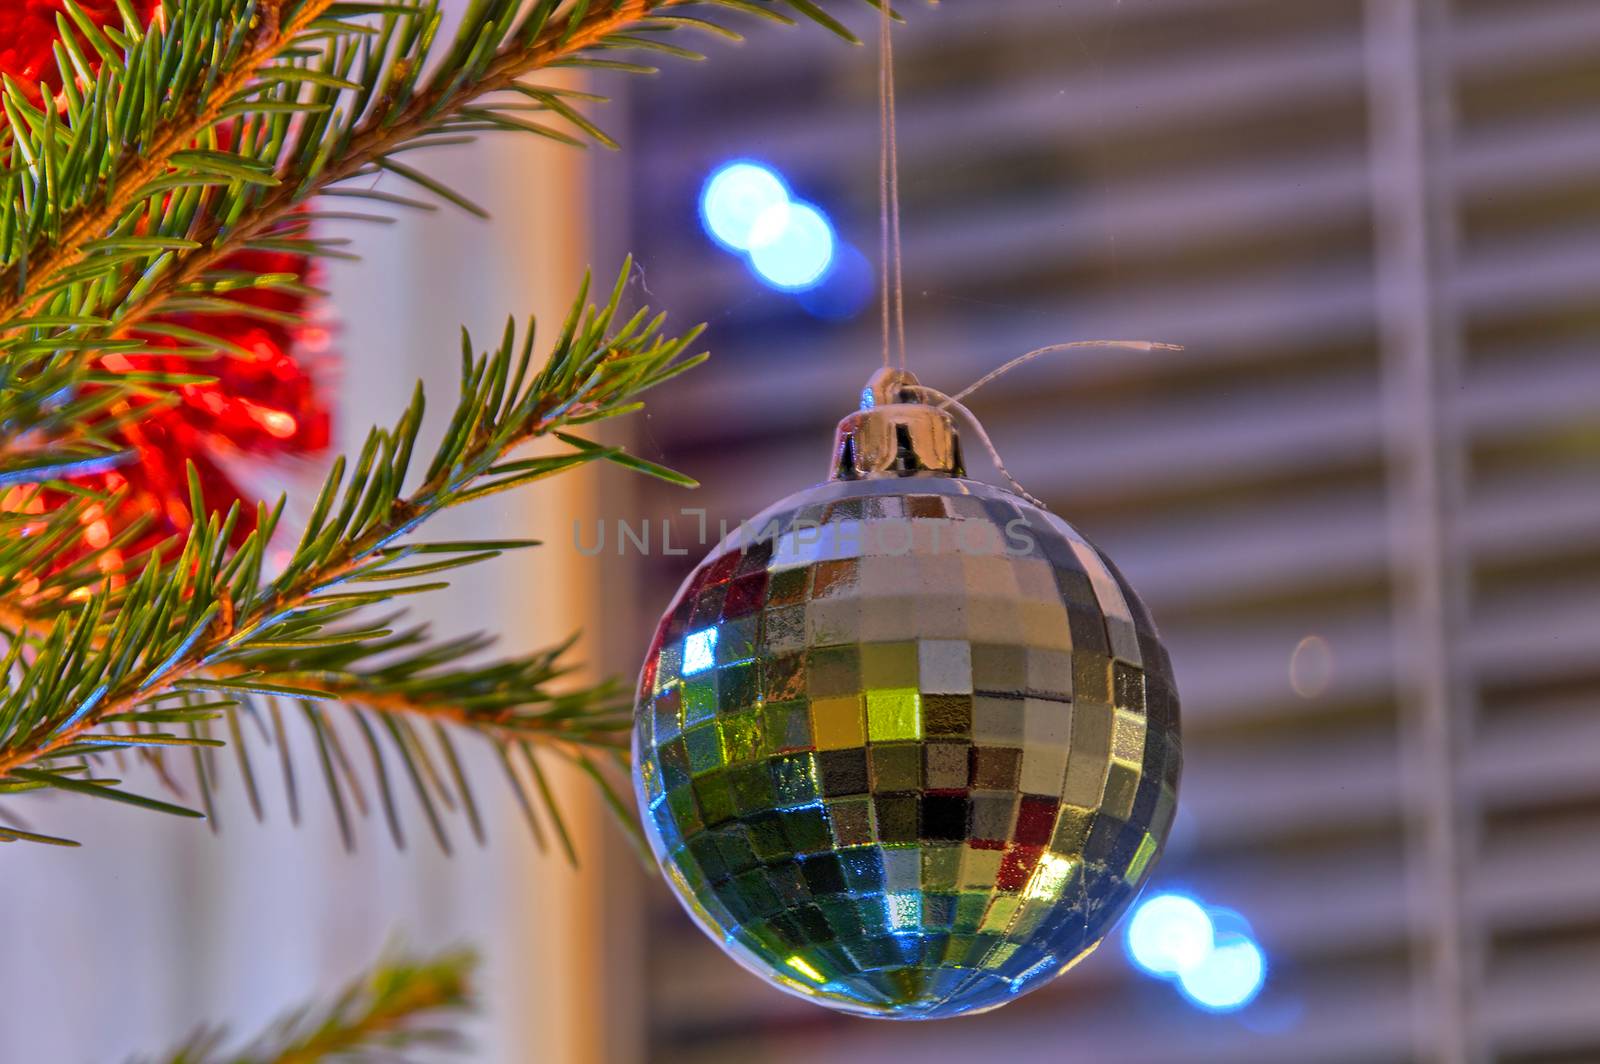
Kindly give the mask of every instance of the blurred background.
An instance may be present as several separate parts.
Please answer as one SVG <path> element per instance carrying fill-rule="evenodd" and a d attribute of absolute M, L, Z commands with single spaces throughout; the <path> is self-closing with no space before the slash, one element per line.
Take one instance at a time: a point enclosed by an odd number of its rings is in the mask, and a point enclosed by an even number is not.
<path fill-rule="evenodd" d="M 1082 352 L 1024 367 L 972 401 L 1014 474 L 1114 557 L 1151 608 L 1171 648 L 1184 703 L 1186 764 L 1181 817 L 1130 944 L 1121 930 L 1071 975 L 995 1014 L 925 1026 L 838 1017 L 767 988 L 724 958 L 633 859 L 580 780 L 563 788 L 585 861 L 577 873 L 534 850 L 483 759 L 492 846 L 443 859 L 422 833 L 399 855 L 369 820 L 357 856 L 342 854 L 309 745 L 300 751 L 305 824 L 251 825 L 237 788 L 223 790 L 222 833 L 58 801 L 49 828 L 84 839 L 84 851 L 3 854 L 0 957 L 55 957 L 60 979 L 46 986 L 0 969 L 0 1000 L 33 1023 L 0 1023 L 0 1061 L 112 1062 L 218 1017 L 246 1029 L 361 968 L 395 934 L 420 948 L 466 941 L 485 950 L 487 1005 L 469 1059 L 495 1062 L 1024 1061 L 1591 1064 L 1600 1060 L 1600 258 L 1600 4 L 1579 0 L 950 0 L 934 10 L 910 2 L 897 41 L 910 364 L 926 382 L 952 392 L 1029 347 L 1096 336 L 1174 341 L 1182 353 Z M 401 407 L 416 375 L 450 394 L 459 321 L 489 338 L 507 311 L 557 313 L 589 261 L 604 276 L 629 249 L 639 256 L 632 297 L 709 326 L 712 362 L 656 395 L 631 444 L 703 481 L 693 495 L 615 475 L 563 479 L 457 517 L 478 535 L 542 535 L 547 548 L 469 574 L 428 611 L 443 632 L 489 626 L 515 645 L 546 643 L 579 626 L 591 672 L 631 675 L 658 614 L 697 555 L 694 507 L 731 524 L 823 476 L 832 431 L 878 360 L 876 55 L 818 33 L 753 26 L 749 43 L 641 80 L 593 85 L 618 99 L 601 117 L 628 150 L 602 157 L 510 139 L 432 158 L 430 168 L 494 210 L 492 224 L 443 212 L 356 234 L 367 263 L 329 270 L 340 329 L 342 444 Z M 1175 981 L 1145 968 L 1204 919 L 1252 944 L 1262 963 Z M 776 187 L 814 212 L 757 256 L 718 241 L 729 210 Z M 670 521 L 689 556 L 581 556 L 572 523 Z M 830 3 L 869 36 L 871 13 Z"/>
<path fill-rule="evenodd" d="M 1600 6 L 1590 0 L 954 0 L 931 10 L 910 2 L 896 42 L 910 362 L 923 379 L 950 393 L 1033 346 L 1102 336 L 1181 342 L 1183 353 L 1076 352 L 1020 368 L 971 400 L 1014 475 L 1114 557 L 1152 610 L 1171 649 L 1183 700 L 1186 765 L 1179 828 L 1147 896 L 1172 891 L 1245 919 L 1267 965 L 1259 997 L 1247 976 L 1212 973 L 1186 988 L 1142 974 L 1119 935 L 1059 982 L 990 1016 L 908 1029 L 833 1016 L 769 991 L 728 963 L 655 888 L 646 961 L 652 1061 L 777 1061 L 1462 1062 L 1600 1062 L 1600 374 Z M 692 501 L 653 491 L 646 505 L 666 516 L 689 504 L 734 521 L 824 474 L 830 425 L 847 410 L 880 350 L 872 271 L 853 266 L 846 244 L 877 257 L 876 52 L 781 30 L 631 89 L 616 195 L 630 217 L 608 241 L 637 251 L 652 300 L 710 326 L 713 360 L 652 407 L 644 441 L 706 485 Z M 696 202 L 709 175 L 740 158 L 765 165 L 832 223 L 835 263 L 814 290 L 785 293 L 821 254 L 808 230 L 751 261 L 719 247 L 705 229 L 738 201 Z M 657 559 L 641 578 L 642 603 L 664 604 L 692 559 Z M 1185 911 L 1154 909 L 1157 930 L 1182 935 Z M 851 23 L 871 40 L 872 14 Z"/>

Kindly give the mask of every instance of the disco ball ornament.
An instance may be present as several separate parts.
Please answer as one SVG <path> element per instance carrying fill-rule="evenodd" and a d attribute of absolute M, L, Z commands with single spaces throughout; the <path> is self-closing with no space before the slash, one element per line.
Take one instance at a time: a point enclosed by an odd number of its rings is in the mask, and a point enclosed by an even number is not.
<path fill-rule="evenodd" d="M 947 1017 L 993 1008 L 1050 981 L 1101 943 L 1147 879 L 1173 820 L 1181 757 L 1177 699 L 1167 654 L 1143 605 L 1112 563 L 1065 522 L 1007 491 L 966 479 L 955 426 L 946 412 L 922 401 L 910 374 L 881 370 L 863 394 L 863 408 L 840 423 L 830 481 L 785 498 L 727 536 L 686 580 L 656 631 L 640 680 L 634 726 L 635 784 L 647 834 L 668 881 L 700 926 L 748 969 L 781 988 L 838 1010 L 899 1020 Z"/>

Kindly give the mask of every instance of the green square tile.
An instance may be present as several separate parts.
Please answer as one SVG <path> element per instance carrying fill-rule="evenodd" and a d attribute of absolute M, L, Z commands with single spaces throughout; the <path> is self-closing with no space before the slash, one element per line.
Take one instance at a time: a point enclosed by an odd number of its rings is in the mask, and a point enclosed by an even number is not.
<path fill-rule="evenodd" d="M 856 900 L 856 917 L 862 928 L 862 939 L 869 939 L 887 934 L 890 930 L 887 912 L 880 899 L 874 898 Z"/>
<path fill-rule="evenodd" d="M 721 714 L 733 713 L 757 705 L 760 699 L 760 675 L 758 667 L 753 661 L 721 666 L 718 670 L 716 681 L 718 709 Z"/>
<path fill-rule="evenodd" d="M 957 902 L 954 928 L 959 932 L 970 935 L 978 930 L 987 911 L 990 899 L 988 893 L 973 892 L 961 895 Z M 977 943 L 970 942 L 965 956 L 956 962 L 964 967 L 972 964 L 973 953 L 977 951 Z M 981 953 L 987 953 L 990 943 L 983 943 Z"/>
<path fill-rule="evenodd" d="M 683 690 L 683 725 L 686 730 L 700 723 L 711 720 L 715 715 L 718 702 L 714 673 L 708 673 L 696 679 L 685 683 Z"/>
<path fill-rule="evenodd" d="M 783 910 L 782 898 L 772 888 L 762 869 L 749 869 L 734 878 L 725 892 L 731 909 L 737 907 L 747 913 L 746 919 L 771 916 Z"/>
<path fill-rule="evenodd" d="M 747 835 L 739 824 L 732 824 L 717 832 L 717 844 L 725 865 L 731 874 L 738 874 L 756 867 L 761 863 L 753 849 Z"/>
<path fill-rule="evenodd" d="M 659 765 L 652 751 L 646 749 L 637 762 L 640 782 L 647 800 L 653 799 L 663 793 L 663 789 Z"/>
<path fill-rule="evenodd" d="M 842 863 L 838 854 L 822 854 L 801 863 L 804 879 L 810 894 L 814 897 L 838 896 L 847 893 L 848 889 L 843 872 Z"/>
<path fill-rule="evenodd" d="M 918 680 L 917 645 L 914 641 L 887 643 L 870 643 L 860 646 L 861 679 L 864 689 L 915 688 Z"/>
<path fill-rule="evenodd" d="M 792 860 L 785 860 L 780 863 L 768 865 L 765 869 L 768 884 L 781 901 L 785 909 L 792 909 L 811 903 L 813 900 L 796 862 Z"/>
<path fill-rule="evenodd" d="M 692 728 L 684 733 L 683 740 L 687 751 L 689 768 L 692 775 L 697 776 L 720 767 L 724 764 L 720 733 L 715 723 L 707 723 Z"/>
<path fill-rule="evenodd" d="M 662 771 L 662 787 L 667 790 L 686 785 L 691 777 L 687 747 L 684 738 L 680 737 L 657 747 L 656 758 Z"/>
<path fill-rule="evenodd" d="M 737 811 L 732 789 L 724 773 L 712 773 L 696 779 L 693 786 L 696 801 L 706 826 L 715 826 L 733 819 Z"/>
<path fill-rule="evenodd" d="M 861 937 L 864 931 L 861 922 L 856 900 L 846 897 L 827 897 L 817 899 L 815 903 L 838 937 L 842 939 L 855 939 Z"/>
<path fill-rule="evenodd" d="M 1125 877 L 1128 884 L 1137 884 L 1143 879 L 1159 847 L 1159 843 L 1151 833 L 1145 832 L 1135 853 L 1129 864 Z"/>
<path fill-rule="evenodd" d="M 968 695 L 932 695 L 922 694 L 923 733 L 930 738 L 938 736 L 968 738 L 972 737 L 973 721 L 973 697 Z"/>
<path fill-rule="evenodd" d="M 744 815 L 773 808 L 777 797 L 771 774 L 766 763 L 741 764 L 740 766 L 727 769 L 726 773 L 737 809 Z"/>
<path fill-rule="evenodd" d="M 736 936 L 739 942 L 758 956 L 766 958 L 768 962 L 776 967 L 781 965 L 783 959 L 792 953 L 794 948 L 792 940 L 784 929 L 764 920 L 754 919 L 737 925 Z"/>
<path fill-rule="evenodd" d="M 703 829 L 704 821 L 699 812 L 692 789 L 688 784 L 668 791 L 666 796 L 669 810 L 682 836 L 688 838 Z"/>
<path fill-rule="evenodd" d="M 980 692 L 1021 694 L 1027 687 L 1027 649 L 1019 645 L 973 643 L 971 651 L 974 690 Z"/>
<path fill-rule="evenodd" d="M 1095 813 L 1090 809 L 1064 804 L 1060 808 L 1049 849 L 1056 854 L 1075 859 L 1081 852 L 1094 825 Z"/>
<path fill-rule="evenodd" d="M 925 931 L 938 932 L 949 930 L 955 918 L 957 896 L 954 892 L 947 893 L 925 892 L 922 899 L 923 907 L 922 927 Z M 932 951 L 942 948 L 941 936 L 931 935 L 926 938 L 927 950 Z"/>
<path fill-rule="evenodd" d="M 964 962 L 972 948 L 973 936 L 968 933 L 954 933 L 946 937 L 942 950 L 937 959 L 941 967 L 971 967 Z"/>
<path fill-rule="evenodd" d="M 687 846 L 680 846 L 671 854 L 678 867 L 669 865 L 666 870 L 669 877 L 698 896 L 711 892 L 711 883 Z"/>
<path fill-rule="evenodd" d="M 873 742 L 887 742 L 899 740 L 916 740 L 922 737 L 921 696 L 915 687 L 887 689 L 869 689 L 866 693 L 868 728 L 868 739 Z"/>
<path fill-rule="evenodd" d="M 748 816 L 743 822 L 752 850 L 761 861 L 768 862 L 787 857 L 790 853 L 788 840 L 783 830 L 781 814 L 770 811 Z"/>
<path fill-rule="evenodd" d="M 724 760 L 730 764 L 755 760 L 765 756 L 761 711 L 752 708 L 717 721 L 721 737 Z"/>
<path fill-rule="evenodd" d="M 993 947 L 979 964 L 983 969 L 993 971 L 1003 968 L 1020 947 L 1017 943 L 1007 942 L 1002 942 Z M 996 913 L 991 918 L 994 925 L 1001 925 L 1006 914 Z M 1000 903 L 1001 899 L 997 899 L 996 904 Z"/>
<path fill-rule="evenodd" d="M 718 626 L 718 636 L 715 651 L 715 661 L 720 665 L 754 659 L 757 653 L 757 635 L 759 620 L 757 615 L 751 615 L 721 622 Z"/>
<path fill-rule="evenodd" d="M 930 891 L 956 891 L 959 883 L 962 850 L 960 844 L 925 844 L 921 851 L 923 889 Z"/>
<path fill-rule="evenodd" d="M 862 689 L 860 651 L 857 645 L 815 647 L 807 651 L 807 679 L 810 697 L 821 698 L 858 695 Z"/>
<path fill-rule="evenodd" d="M 812 754 L 806 753 L 772 758 L 768 764 L 777 797 L 777 803 L 781 806 L 793 806 L 813 801 L 817 798 L 819 791 Z"/>
<path fill-rule="evenodd" d="M 810 805 L 783 811 L 784 831 L 794 852 L 803 854 L 823 852 L 831 847 L 832 839 L 825 810 L 819 805 Z"/>
<path fill-rule="evenodd" d="M 921 790 L 922 784 L 922 750 L 918 744 L 875 745 L 869 748 L 871 781 L 874 793 Z"/>
<path fill-rule="evenodd" d="M 804 701 L 768 703 L 762 709 L 764 729 L 764 741 L 769 752 L 785 752 L 809 749 L 813 745 L 809 708 Z"/>
<path fill-rule="evenodd" d="M 1112 817 L 1122 821 L 1128 820 L 1131 816 L 1140 775 L 1138 770 L 1118 762 L 1112 762 L 1109 766 L 1101 808 L 1103 815 Z"/>
<path fill-rule="evenodd" d="M 700 834 L 688 841 L 685 847 L 693 857 L 701 872 L 709 880 L 714 882 L 726 879 L 729 874 L 723 859 L 720 847 L 714 834 L 709 832 Z"/>
<path fill-rule="evenodd" d="M 876 826 L 878 838 L 882 844 L 889 845 L 913 844 L 918 840 L 919 810 L 918 797 L 914 794 L 885 794 L 875 794 L 873 799 Z"/>

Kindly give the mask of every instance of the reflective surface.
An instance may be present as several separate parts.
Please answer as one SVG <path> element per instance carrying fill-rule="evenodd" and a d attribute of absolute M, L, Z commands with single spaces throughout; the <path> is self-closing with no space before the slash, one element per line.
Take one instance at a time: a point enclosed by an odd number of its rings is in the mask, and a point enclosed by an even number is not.
<path fill-rule="evenodd" d="M 703 928 L 746 966 L 782 988 L 848 1011 L 899 1018 L 932 1018 L 991 1008 L 1049 980 L 1096 947 L 1131 901 L 1157 856 L 1173 817 L 1181 756 L 1171 666 L 1146 612 L 1119 573 L 1066 523 L 998 489 L 950 476 L 914 476 L 823 484 L 782 501 L 729 536 L 687 580 L 658 628 L 641 676 L 634 732 L 636 785 L 650 840 L 674 889 Z"/>

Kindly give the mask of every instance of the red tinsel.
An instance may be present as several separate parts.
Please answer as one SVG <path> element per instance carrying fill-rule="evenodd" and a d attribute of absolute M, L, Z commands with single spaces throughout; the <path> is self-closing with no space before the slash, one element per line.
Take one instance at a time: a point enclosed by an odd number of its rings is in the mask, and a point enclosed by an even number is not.
<path fill-rule="evenodd" d="M 57 15 L 70 21 L 60 0 L 0 0 L 0 71 L 9 76 L 38 100 L 36 89 L 41 82 L 47 85 L 52 93 L 60 90 L 62 81 L 52 48 L 59 38 Z M 98 25 L 121 24 L 121 18 L 114 0 L 79 0 L 79 7 Z M 154 2 L 136 2 L 136 10 L 145 18 L 151 18 L 159 4 Z"/>
<path fill-rule="evenodd" d="M 238 455 L 261 457 L 310 454 L 328 446 L 330 417 L 326 399 L 300 357 L 323 349 L 327 330 L 311 325 L 288 326 L 244 314 L 169 315 L 156 319 L 222 339 L 231 351 L 207 360 L 149 355 L 104 357 L 98 367 L 112 372 L 155 371 L 213 376 L 216 383 L 179 386 L 170 405 L 140 397 L 127 401 L 144 409 L 116 432 L 116 440 L 136 456 L 111 471 L 78 478 L 78 482 L 116 495 L 110 510 L 97 507 L 88 512 L 81 546 L 70 557 L 98 548 L 144 514 L 151 522 L 133 541 L 100 560 L 103 571 L 120 567 L 124 557 L 157 545 L 187 530 L 191 523 L 186 463 L 196 464 L 208 511 L 226 511 L 235 501 L 244 504 L 234 541 L 238 542 L 255 527 L 255 502 L 228 471 L 224 462 Z M 0 0 L 0 71 L 30 89 L 42 84 L 52 97 L 61 90 L 60 75 L 51 49 L 58 38 L 56 14 L 63 10 L 60 0 Z M 308 275 L 311 264 L 304 255 L 246 250 L 223 261 L 222 269 L 258 274 Z M 246 289 L 227 295 L 235 303 L 284 312 L 303 320 L 308 309 L 302 296 L 271 289 Z M 41 513 L 65 501 L 62 492 L 14 490 L 0 499 L 0 507 Z M 79 0 L 80 7 L 101 24 L 121 21 L 114 0 Z M 172 339 L 143 333 L 147 346 L 178 346 Z M 144 0 L 137 9 L 153 18 L 160 5 Z"/>

